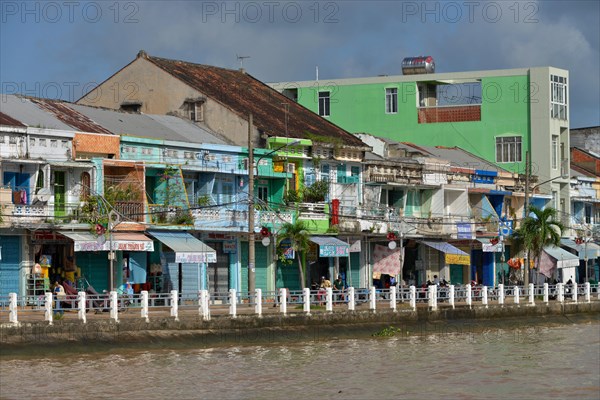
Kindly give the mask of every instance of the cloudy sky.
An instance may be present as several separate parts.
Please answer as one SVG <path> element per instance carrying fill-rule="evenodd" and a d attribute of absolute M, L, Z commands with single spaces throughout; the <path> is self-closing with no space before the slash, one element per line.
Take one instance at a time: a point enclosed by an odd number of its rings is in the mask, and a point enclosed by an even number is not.
<path fill-rule="evenodd" d="M 500 69 L 549 65 L 570 70 L 570 107 L 572 128 L 600 125 L 600 1 L 450 1 L 446 2 L 398 1 L 251 1 L 229 2 L 215 1 L 193 2 L 131 1 L 115 2 L 51 1 L 29 2 L 5 0 L 1 2 L 0 69 L 1 92 L 76 100 L 84 88 L 102 81 L 135 58 L 138 51 L 143 48 L 151 55 L 231 68 L 240 68 L 239 56 L 250 56 L 243 61 L 246 71 L 266 82 L 289 82 L 314 79 L 317 65 L 320 79 L 400 74 L 401 59 L 408 56 L 431 55 L 436 59 L 436 72 Z"/>

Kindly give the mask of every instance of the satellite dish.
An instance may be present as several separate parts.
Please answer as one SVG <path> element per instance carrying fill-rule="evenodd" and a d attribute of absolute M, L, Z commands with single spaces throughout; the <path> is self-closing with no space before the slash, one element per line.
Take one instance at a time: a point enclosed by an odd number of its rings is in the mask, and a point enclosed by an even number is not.
<path fill-rule="evenodd" d="M 261 242 L 262 242 L 262 245 L 266 247 L 269 246 L 270 242 L 270 238 L 268 237 L 264 237 Z"/>
<path fill-rule="evenodd" d="M 97 244 L 103 246 L 106 241 L 106 237 L 103 235 L 99 235 L 97 238 Z"/>
<path fill-rule="evenodd" d="M 396 248 L 397 247 L 397 243 L 394 241 L 390 241 L 388 244 L 388 248 L 392 250 Z"/>
<path fill-rule="evenodd" d="M 37 200 L 41 202 L 46 202 L 50 199 L 51 195 L 51 192 L 49 188 L 41 188 L 36 194 Z"/>
<path fill-rule="evenodd" d="M 593 236 L 593 232 L 590 230 L 586 230 L 585 232 L 585 236 L 589 238 Z"/>

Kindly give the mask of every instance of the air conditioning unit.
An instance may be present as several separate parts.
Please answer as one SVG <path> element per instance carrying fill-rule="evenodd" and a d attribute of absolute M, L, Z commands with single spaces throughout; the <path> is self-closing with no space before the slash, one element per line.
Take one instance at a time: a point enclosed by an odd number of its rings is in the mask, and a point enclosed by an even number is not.
<path fill-rule="evenodd" d="M 295 174 L 295 167 L 296 167 L 294 163 L 288 163 L 286 166 L 286 172 L 290 174 Z"/>

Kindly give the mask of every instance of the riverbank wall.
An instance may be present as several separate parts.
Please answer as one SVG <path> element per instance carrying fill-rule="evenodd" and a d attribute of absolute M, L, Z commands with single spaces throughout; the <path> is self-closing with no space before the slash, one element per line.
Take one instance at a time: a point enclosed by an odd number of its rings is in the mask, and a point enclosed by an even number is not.
<path fill-rule="evenodd" d="M 260 318 L 254 315 L 240 315 L 235 318 L 223 315 L 204 320 L 196 314 L 180 315 L 179 320 L 168 317 L 154 318 L 147 322 L 141 318 L 124 318 L 117 323 L 110 319 L 98 319 L 83 323 L 78 320 L 56 320 L 51 325 L 44 321 L 21 322 L 18 326 L 7 323 L 0 324 L 0 346 L 2 355 L 34 350 L 46 350 L 58 347 L 75 351 L 90 345 L 97 347 L 175 347 L 179 345 L 206 347 L 236 344 L 264 344 L 280 342 L 317 341 L 345 338 L 396 334 L 407 336 L 437 334 L 455 334 L 486 333 L 492 336 L 509 327 L 527 332 L 533 326 L 543 323 L 568 323 L 574 320 L 600 320 L 600 300 L 587 303 L 554 303 L 529 305 L 459 306 L 455 308 L 445 307 L 433 311 L 423 306 L 414 310 L 377 310 L 318 312 L 307 315 L 299 311 L 284 315 L 277 313 L 265 314 Z"/>

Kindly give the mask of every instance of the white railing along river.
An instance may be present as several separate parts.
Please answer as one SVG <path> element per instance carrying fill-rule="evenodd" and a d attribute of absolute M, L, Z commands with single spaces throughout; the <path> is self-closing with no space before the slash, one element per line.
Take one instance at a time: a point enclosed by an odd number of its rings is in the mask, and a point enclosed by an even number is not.
<path fill-rule="evenodd" d="M 109 318 L 117 323 L 121 317 L 140 318 L 149 321 L 151 317 L 168 316 L 178 320 L 181 314 L 198 316 L 204 320 L 210 320 L 212 315 L 235 318 L 239 315 L 252 315 L 259 318 L 266 314 L 278 313 L 284 315 L 293 314 L 330 313 L 344 311 L 368 310 L 374 312 L 387 309 L 396 312 L 399 306 L 404 310 L 414 311 L 419 305 L 433 311 L 441 307 L 483 307 L 511 305 L 525 306 L 552 302 L 569 303 L 600 301 L 600 294 L 597 284 L 559 284 L 552 285 L 505 286 L 501 284 L 496 287 L 460 285 L 418 287 L 396 286 L 386 289 L 350 287 L 343 291 L 335 291 L 330 288 L 314 290 L 307 289 L 291 291 L 282 287 L 276 292 L 264 292 L 257 288 L 254 293 L 240 292 L 233 289 L 226 293 L 210 293 L 204 289 L 195 294 L 182 294 L 174 290 L 169 293 L 151 293 L 143 291 L 139 294 L 120 294 L 115 292 L 93 295 L 83 292 L 61 299 L 59 305 L 55 296 L 49 291 L 42 296 L 17 296 L 14 292 L 0 299 L 0 321 L 18 325 L 22 317 L 27 320 L 45 320 L 51 325 L 55 319 L 63 319 L 67 315 L 73 319 L 75 315 L 81 322 L 86 323 L 88 318 Z"/>

